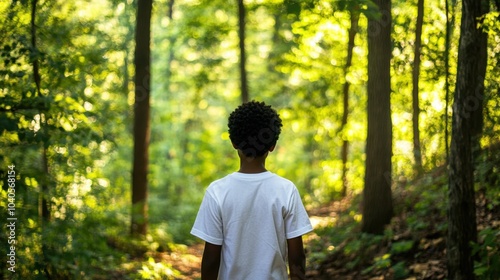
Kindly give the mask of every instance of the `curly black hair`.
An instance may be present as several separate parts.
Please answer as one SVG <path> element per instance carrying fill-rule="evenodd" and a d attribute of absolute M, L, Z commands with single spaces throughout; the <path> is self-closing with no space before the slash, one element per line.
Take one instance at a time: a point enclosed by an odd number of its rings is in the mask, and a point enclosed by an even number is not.
<path fill-rule="evenodd" d="M 281 132 L 282 122 L 277 112 L 269 105 L 267 105 L 263 102 L 251 101 L 242 104 L 231 113 L 228 119 L 229 136 L 232 143 L 248 157 L 257 157 L 262 156 L 268 152 L 271 147 L 275 145 Z"/>

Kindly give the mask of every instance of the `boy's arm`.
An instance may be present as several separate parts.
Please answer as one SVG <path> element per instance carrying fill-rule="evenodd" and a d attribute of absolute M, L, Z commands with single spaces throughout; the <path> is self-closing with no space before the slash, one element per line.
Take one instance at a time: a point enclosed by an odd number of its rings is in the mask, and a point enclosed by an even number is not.
<path fill-rule="evenodd" d="M 301 280 L 306 279 L 305 270 L 305 266 L 306 258 L 303 246 L 302 236 L 301 236 L 287 240 L 288 250 L 288 258 L 290 273 L 290 278 L 293 280 Z"/>
<path fill-rule="evenodd" d="M 222 245 L 215 245 L 205 241 L 205 246 L 203 255 L 202 259 L 201 270 L 201 276 L 202 280 L 217 280 L 218 276 L 221 257 L 221 251 Z"/>

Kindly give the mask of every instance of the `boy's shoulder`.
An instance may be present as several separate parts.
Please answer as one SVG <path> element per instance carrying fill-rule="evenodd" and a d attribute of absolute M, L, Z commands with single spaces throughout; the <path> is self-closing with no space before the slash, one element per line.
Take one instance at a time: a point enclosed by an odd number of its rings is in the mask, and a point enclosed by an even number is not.
<path fill-rule="evenodd" d="M 225 176 L 215 180 L 207 188 L 212 188 L 223 187 L 227 185 L 232 185 L 238 182 L 246 181 L 247 182 L 251 182 L 266 181 L 270 183 L 284 186 L 295 187 L 295 184 L 291 180 L 269 171 L 261 173 L 253 174 L 235 172 L 228 174 Z"/>
<path fill-rule="evenodd" d="M 235 173 L 229 173 L 224 176 L 214 180 L 214 181 L 211 182 L 209 186 L 220 184 L 222 183 L 222 184 L 229 180 L 230 180 L 230 179 L 233 175 Z"/>

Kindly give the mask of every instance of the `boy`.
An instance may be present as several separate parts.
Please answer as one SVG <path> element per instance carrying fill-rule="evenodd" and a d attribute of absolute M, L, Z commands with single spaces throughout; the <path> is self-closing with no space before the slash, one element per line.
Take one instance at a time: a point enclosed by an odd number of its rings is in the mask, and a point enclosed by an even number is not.
<path fill-rule="evenodd" d="M 240 170 L 212 183 L 207 189 L 193 227 L 190 233 L 206 241 L 202 261 L 202 279 L 238 280 L 242 279 L 253 280 L 288 279 L 286 259 L 288 260 L 291 279 L 305 279 L 305 255 L 301 236 L 313 230 L 296 187 L 292 182 L 266 170 L 265 161 L 268 153 L 273 151 L 281 131 L 282 123 L 276 111 L 262 102 L 251 101 L 241 105 L 230 114 L 228 122 L 230 139 L 240 158 Z"/>

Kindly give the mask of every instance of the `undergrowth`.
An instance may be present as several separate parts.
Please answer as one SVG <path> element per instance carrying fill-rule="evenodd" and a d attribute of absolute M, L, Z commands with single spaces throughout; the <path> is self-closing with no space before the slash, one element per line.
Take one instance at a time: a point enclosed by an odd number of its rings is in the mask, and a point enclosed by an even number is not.
<path fill-rule="evenodd" d="M 360 196 L 353 197 L 348 208 L 338 212 L 335 222 L 317 229 L 313 238 L 308 244 L 310 252 L 309 259 L 310 279 L 324 279 L 327 274 L 330 278 L 347 279 L 369 279 L 376 276 L 382 276 L 392 279 L 405 279 L 411 277 L 415 279 L 446 279 L 446 263 L 447 205 L 448 175 L 445 167 L 441 167 L 412 182 L 400 184 L 393 188 L 395 214 L 391 224 L 387 226 L 383 235 L 371 235 L 360 232 L 359 213 Z M 500 181 L 499 177 L 500 155 L 486 153 L 484 163 L 476 167 L 478 216 L 478 243 L 471 244 L 475 260 L 475 274 L 480 279 L 500 279 L 500 190 L 496 187 Z"/>

